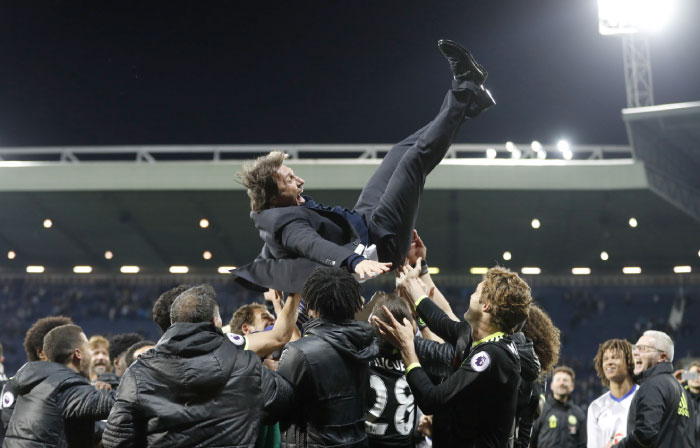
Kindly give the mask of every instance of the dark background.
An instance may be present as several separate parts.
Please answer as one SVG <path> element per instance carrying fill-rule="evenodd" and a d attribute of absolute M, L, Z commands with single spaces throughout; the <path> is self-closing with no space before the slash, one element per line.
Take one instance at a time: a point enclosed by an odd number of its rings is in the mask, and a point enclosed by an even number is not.
<path fill-rule="evenodd" d="M 410 2 L 394 0 L 372 1 L 325 1 L 286 2 L 182 1 L 115 2 L 2 2 L 0 17 L 0 146 L 231 143 L 330 143 L 395 142 L 434 115 L 451 75 L 435 44 L 439 38 L 452 38 L 471 50 L 491 73 L 487 82 L 499 105 L 464 129 L 456 141 L 494 143 L 537 140 L 550 144 L 563 137 L 580 144 L 627 144 L 619 109 L 626 106 L 621 39 L 598 35 L 597 0 L 511 0 Z M 700 30 L 696 25 L 700 10 L 697 0 L 681 0 L 673 26 L 651 41 L 656 104 L 699 100 Z"/>

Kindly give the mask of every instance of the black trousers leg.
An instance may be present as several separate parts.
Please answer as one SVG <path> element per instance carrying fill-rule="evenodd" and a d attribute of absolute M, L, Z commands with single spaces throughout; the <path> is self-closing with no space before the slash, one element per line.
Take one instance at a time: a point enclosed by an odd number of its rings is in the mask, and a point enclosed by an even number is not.
<path fill-rule="evenodd" d="M 386 154 L 362 191 L 353 209 L 359 213 L 367 219 L 370 217 L 372 212 L 379 202 L 386 189 L 389 182 L 401 159 L 409 148 L 414 146 L 420 136 L 433 123 L 431 122 L 392 147 L 392 149 Z"/>
<path fill-rule="evenodd" d="M 371 242 L 377 244 L 380 261 L 391 261 L 396 268 L 402 263 L 410 247 L 421 196 L 427 176 L 443 159 L 463 121 L 467 110 L 474 96 L 471 91 L 449 91 L 438 115 L 426 128 L 422 129 L 415 142 L 410 148 L 406 149 L 385 185 L 378 202 L 374 202 L 374 208 L 370 215 L 365 217 L 369 228 Z M 383 185 L 383 182 L 376 181 L 376 185 Z"/>

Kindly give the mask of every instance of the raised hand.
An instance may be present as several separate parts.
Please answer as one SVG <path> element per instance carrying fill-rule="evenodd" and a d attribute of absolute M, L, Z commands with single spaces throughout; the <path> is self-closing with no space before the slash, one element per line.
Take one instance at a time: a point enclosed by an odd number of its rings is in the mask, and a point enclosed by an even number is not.
<path fill-rule="evenodd" d="M 392 263 L 384 263 L 366 259 L 357 264 L 355 271 L 359 276 L 361 280 L 364 280 L 366 275 L 368 278 L 372 278 L 389 271 Z"/>
<path fill-rule="evenodd" d="M 407 264 L 403 266 L 397 284 L 397 288 L 404 292 L 405 295 L 414 302 L 419 299 L 419 298 L 430 294 L 430 288 L 420 279 L 421 261 L 421 257 L 417 258 L 416 266 L 412 267 Z"/>
<path fill-rule="evenodd" d="M 424 259 L 425 261 L 427 254 L 427 248 L 420 237 L 415 229 L 413 231 L 413 237 L 411 245 L 409 251 L 407 255 L 407 260 L 411 265 L 415 265 L 418 258 Z"/>

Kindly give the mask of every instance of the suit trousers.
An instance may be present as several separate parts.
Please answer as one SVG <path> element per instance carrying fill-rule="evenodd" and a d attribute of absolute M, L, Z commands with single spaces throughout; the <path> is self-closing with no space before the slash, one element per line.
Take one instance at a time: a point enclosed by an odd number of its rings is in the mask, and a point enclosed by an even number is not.
<path fill-rule="evenodd" d="M 428 124 L 393 147 L 384 158 L 361 193 L 355 206 L 354 210 L 362 215 L 368 227 L 370 242 L 377 245 L 379 261 L 391 262 L 394 269 L 402 265 L 410 247 L 422 193 L 427 175 L 437 166 L 444 157 L 461 125 L 479 89 L 475 84 L 463 81 L 447 93 L 437 116 Z"/>

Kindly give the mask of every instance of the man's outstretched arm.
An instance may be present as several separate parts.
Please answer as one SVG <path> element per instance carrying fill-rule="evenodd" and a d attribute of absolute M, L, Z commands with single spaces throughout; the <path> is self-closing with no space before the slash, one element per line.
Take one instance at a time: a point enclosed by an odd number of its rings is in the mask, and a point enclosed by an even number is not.
<path fill-rule="evenodd" d="M 295 328 L 301 297 L 299 293 L 289 296 L 278 317 L 272 330 L 264 332 L 254 333 L 246 336 L 246 349 L 253 351 L 260 357 L 266 356 L 283 347 L 291 338 Z"/>
<path fill-rule="evenodd" d="M 383 263 L 363 258 L 350 249 L 339 245 L 325 239 L 305 222 L 301 220 L 295 220 L 286 225 L 282 230 L 281 241 L 284 247 L 291 251 L 324 265 L 338 268 L 345 266 L 351 272 L 359 274 L 361 279 L 368 277 L 373 277 L 389 271 L 391 263 Z"/>
<path fill-rule="evenodd" d="M 406 366 L 406 377 L 418 405 L 425 414 L 433 414 L 447 403 L 466 389 L 479 377 L 479 372 L 473 371 L 468 363 L 449 376 L 447 380 L 437 386 L 433 384 L 420 364 L 415 350 L 413 330 L 407 319 L 402 323 L 398 322 L 388 308 L 383 305 L 383 310 L 389 318 L 389 323 L 375 317 L 373 318 L 378 327 L 380 334 L 398 348 L 401 354 L 403 361 Z"/>
<path fill-rule="evenodd" d="M 416 259 L 416 267 L 412 268 L 409 265 L 405 265 L 399 281 L 399 287 L 405 295 L 414 305 L 418 315 L 435 334 L 447 342 L 452 344 L 456 344 L 459 337 L 462 326 L 469 325 L 464 322 L 455 321 L 451 318 L 429 298 L 430 289 L 419 278 L 421 257 Z"/>
<path fill-rule="evenodd" d="M 428 287 L 430 299 L 440 308 L 445 312 L 449 318 L 455 321 L 460 321 L 455 314 L 454 314 L 448 301 L 436 286 L 431 277 L 429 272 L 424 272 L 421 265 L 420 277 L 421 281 Z M 414 266 L 420 265 L 426 262 L 427 252 L 427 247 L 414 228 L 412 242 L 407 257 L 407 261 Z"/>

